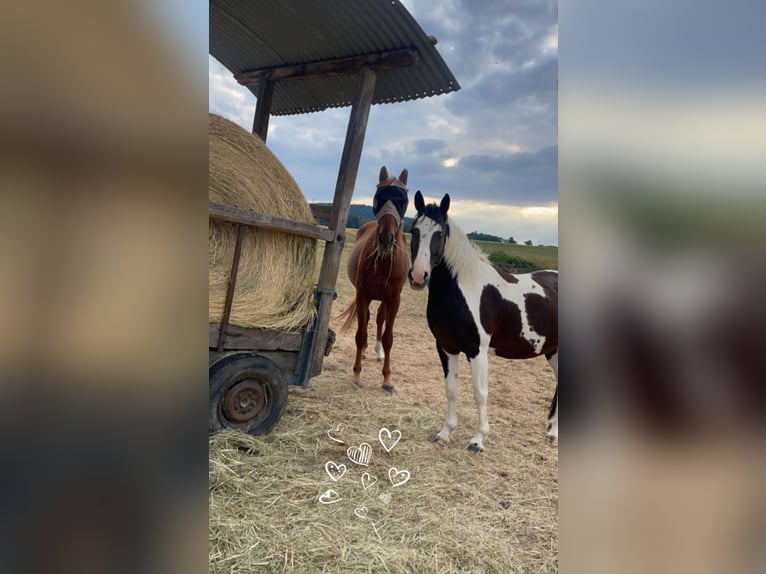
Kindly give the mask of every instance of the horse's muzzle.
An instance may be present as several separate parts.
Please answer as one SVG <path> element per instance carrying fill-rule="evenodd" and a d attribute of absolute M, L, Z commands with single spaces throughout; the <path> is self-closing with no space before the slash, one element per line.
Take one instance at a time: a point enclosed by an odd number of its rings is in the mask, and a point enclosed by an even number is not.
<path fill-rule="evenodd" d="M 394 241 L 394 235 L 378 234 L 378 250 L 383 254 L 389 254 L 393 251 Z"/>
<path fill-rule="evenodd" d="M 421 290 L 425 288 L 428 284 L 429 276 L 427 272 L 424 276 L 424 279 L 422 283 L 418 283 L 413 279 L 412 274 L 412 268 L 408 272 L 408 277 L 409 283 L 411 288 L 415 290 Z"/>

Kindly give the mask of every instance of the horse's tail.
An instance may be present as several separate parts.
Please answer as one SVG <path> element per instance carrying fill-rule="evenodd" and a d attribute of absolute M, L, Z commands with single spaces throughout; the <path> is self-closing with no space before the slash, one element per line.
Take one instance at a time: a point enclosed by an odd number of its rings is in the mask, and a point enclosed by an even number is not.
<path fill-rule="evenodd" d="M 558 395 L 558 383 L 557 383 L 553 398 L 552 399 L 549 411 L 549 419 L 552 418 L 557 411 Z"/>
<path fill-rule="evenodd" d="M 356 317 L 356 296 L 347 308 L 343 312 L 339 314 L 337 318 L 340 320 L 345 320 L 340 330 L 340 332 L 344 334 L 350 329 L 353 324 Z"/>

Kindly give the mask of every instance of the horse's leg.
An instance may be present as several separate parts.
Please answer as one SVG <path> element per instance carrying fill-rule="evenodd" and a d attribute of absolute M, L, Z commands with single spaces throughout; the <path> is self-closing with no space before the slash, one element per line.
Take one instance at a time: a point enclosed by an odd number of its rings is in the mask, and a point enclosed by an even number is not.
<path fill-rule="evenodd" d="M 369 308 L 370 301 L 360 297 L 357 291 L 357 330 L 355 339 L 356 345 L 356 356 L 353 368 L 353 383 L 357 386 L 361 386 L 362 355 L 367 345 L 367 328 L 369 317 Z"/>
<path fill-rule="evenodd" d="M 370 317 L 369 308 L 369 306 L 366 311 L 364 322 L 365 328 L 366 330 L 369 323 Z M 365 338 L 365 342 L 361 357 L 362 360 L 366 360 L 366 358 L 367 338 Z"/>
<path fill-rule="evenodd" d="M 378 309 L 376 320 L 377 326 L 376 340 L 375 349 L 378 361 L 383 361 L 386 355 L 382 341 L 382 335 L 383 329 L 387 316 L 386 302 L 382 301 Z"/>
<path fill-rule="evenodd" d="M 488 347 L 485 345 L 481 347 L 477 356 L 469 360 L 471 371 L 474 396 L 477 405 L 478 415 L 478 431 L 471 440 L 467 448 L 473 452 L 482 452 L 484 448 L 483 445 L 483 438 L 489 431 L 489 426 L 486 405 L 488 393 Z"/>
<path fill-rule="evenodd" d="M 556 389 L 551 404 L 549 415 L 547 436 L 550 442 L 555 442 L 558 438 L 558 401 L 557 397 L 558 387 L 558 352 L 556 351 L 552 356 L 548 358 L 548 361 L 555 374 L 557 382 Z"/>
<path fill-rule="evenodd" d="M 447 400 L 447 411 L 445 424 L 441 431 L 435 436 L 434 441 L 444 443 L 449 442 L 451 434 L 457 426 L 457 393 L 458 389 L 457 384 L 458 360 L 459 355 L 447 354 L 437 343 L 437 350 L 443 368 L 445 379 L 445 388 Z"/>
<path fill-rule="evenodd" d="M 400 303 L 399 296 L 395 296 L 383 303 L 386 307 L 386 316 L 385 327 L 382 336 L 382 343 L 384 356 L 382 373 L 384 377 L 384 381 L 382 387 L 386 392 L 394 392 L 394 387 L 391 382 L 390 354 L 393 342 L 393 327 Z"/>

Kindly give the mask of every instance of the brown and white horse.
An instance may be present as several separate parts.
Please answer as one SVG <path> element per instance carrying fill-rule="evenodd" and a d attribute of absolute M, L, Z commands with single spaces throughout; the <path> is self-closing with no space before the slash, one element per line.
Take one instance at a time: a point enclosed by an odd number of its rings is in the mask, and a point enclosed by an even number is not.
<path fill-rule="evenodd" d="M 366 223 L 359 229 L 348 260 L 348 275 L 356 290 L 355 298 L 349 306 L 339 317 L 345 321 L 340 331 L 346 332 L 357 318 L 356 355 L 353 371 L 353 383 L 360 387 L 363 354 L 367 346 L 367 328 L 370 316 L 369 305 L 374 300 L 381 301 L 377 314 L 377 333 L 375 349 L 378 361 L 383 361 L 382 373 L 384 377 L 382 388 L 390 393 L 394 391 L 391 379 L 390 354 L 393 342 L 393 327 L 400 304 L 401 291 L 406 280 L 410 262 L 405 236 L 402 227 L 402 221 L 408 205 L 407 186 L 408 171 L 404 169 L 398 178 L 389 175 L 385 166 L 381 170 L 372 208 L 378 221 Z"/>
<path fill-rule="evenodd" d="M 408 274 L 411 286 L 417 290 L 429 286 L 427 313 L 428 324 L 436 340 L 437 350 L 444 370 L 447 401 L 446 424 L 434 439 L 439 442 L 448 442 L 457 424 L 456 406 L 458 358 L 460 353 L 465 353 L 470 365 L 475 400 L 478 408 L 478 430 L 468 445 L 469 451 L 478 452 L 483 450 L 483 440 L 489 429 L 486 407 L 488 391 L 488 353 L 490 349 L 498 356 L 511 359 L 523 359 L 545 355 L 558 380 L 558 310 L 558 271 L 544 271 L 514 275 L 496 269 L 488 261 L 485 255 L 474 246 L 456 224 L 447 217 L 450 201 L 449 195 L 445 195 L 440 205 L 426 204 L 419 190 L 415 195 L 416 218 L 412 226 L 412 267 Z M 558 437 L 558 416 L 557 385 L 550 409 L 548 437 L 552 441 Z"/>

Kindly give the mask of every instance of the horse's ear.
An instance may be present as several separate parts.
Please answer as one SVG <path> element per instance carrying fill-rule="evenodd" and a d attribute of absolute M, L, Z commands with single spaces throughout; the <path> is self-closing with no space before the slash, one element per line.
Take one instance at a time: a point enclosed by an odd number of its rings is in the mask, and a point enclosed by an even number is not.
<path fill-rule="evenodd" d="M 408 170 L 404 169 L 401 173 L 398 179 L 406 186 L 407 184 L 408 174 Z"/>
<path fill-rule="evenodd" d="M 440 204 L 440 210 L 442 214 L 446 218 L 447 214 L 450 204 L 450 198 L 449 194 L 445 194 Z"/>
<path fill-rule="evenodd" d="M 379 183 L 382 183 L 389 179 L 389 176 L 387 170 L 385 166 L 382 166 L 380 171 L 379 178 Z"/>
<path fill-rule="evenodd" d="M 415 193 L 414 204 L 418 214 L 422 214 L 425 209 L 424 199 L 422 194 L 420 190 Z"/>

